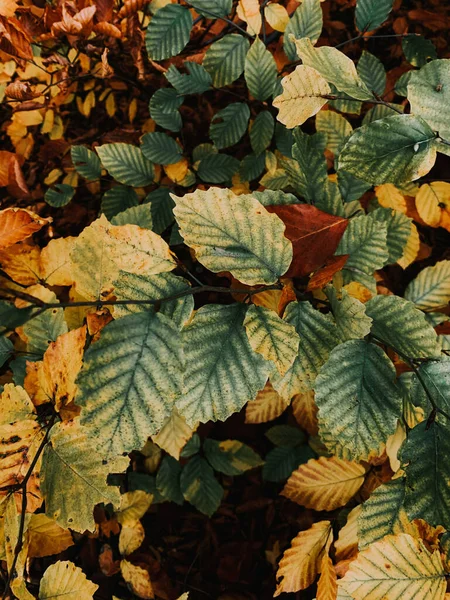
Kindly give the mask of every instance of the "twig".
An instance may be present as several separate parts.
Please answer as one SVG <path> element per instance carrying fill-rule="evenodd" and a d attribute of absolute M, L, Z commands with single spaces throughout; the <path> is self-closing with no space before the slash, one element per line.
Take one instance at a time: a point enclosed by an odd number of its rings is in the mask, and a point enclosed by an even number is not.
<path fill-rule="evenodd" d="M 333 47 L 337 49 L 341 47 L 350 43 L 358 41 L 361 39 L 381 39 L 401 37 L 416 36 L 420 36 L 420 34 L 412 33 L 406 33 L 402 34 L 383 34 L 369 35 L 361 34 L 350 39 L 340 43 Z"/>

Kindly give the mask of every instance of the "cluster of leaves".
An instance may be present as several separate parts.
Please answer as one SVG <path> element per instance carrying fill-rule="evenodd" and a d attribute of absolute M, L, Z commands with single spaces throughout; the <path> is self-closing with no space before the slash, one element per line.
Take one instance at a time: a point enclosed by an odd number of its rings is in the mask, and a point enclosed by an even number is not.
<path fill-rule="evenodd" d="M 44 7 L 0 0 L 1 95 L 7 115 L 4 130 L 12 149 L 0 151 L 0 184 L 11 201 L 0 213 L 0 356 L 3 389 L 0 398 L 0 558 L 5 564 L 4 592 L 23 600 L 80 595 L 88 600 L 98 588 L 72 560 L 53 561 L 36 583 L 29 576 L 30 560 L 66 552 L 82 534 L 118 540 L 104 545 L 98 561 L 106 578 L 118 574 L 138 598 L 177 597 L 158 576 L 159 561 L 142 562 L 136 554 L 146 538 L 145 515 L 161 502 L 185 503 L 211 517 L 218 509 L 233 477 L 262 466 L 264 481 L 284 484 L 281 495 L 302 507 L 327 514 L 296 535 L 278 563 L 276 594 L 305 590 L 317 582 L 316 599 L 444 600 L 450 568 L 450 473 L 447 458 L 450 435 L 450 329 L 450 261 L 444 258 L 417 270 L 415 262 L 428 254 L 419 231 L 450 227 L 450 183 L 425 177 L 434 167 L 439 153 L 448 161 L 450 142 L 449 92 L 450 58 L 439 58 L 433 42 L 401 30 L 406 24 L 393 22 L 408 68 L 391 78 L 394 88 L 386 91 L 388 77 L 379 58 L 364 50 L 356 62 L 321 38 L 328 0 L 304 0 L 296 6 L 250 0 L 141 1 L 61 2 Z M 245 423 L 260 426 L 290 411 L 292 424 L 275 424 L 264 432 L 275 447 L 263 458 L 241 440 L 204 438 L 202 424 L 225 420 L 245 408 Z M 354 16 L 358 42 L 370 37 L 391 15 L 393 0 L 358 0 Z M 76 123 L 95 114 L 121 124 L 97 141 L 97 133 L 80 132 Z M 404 285 L 391 285 L 387 272 L 401 273 L 411 266 Z M 46 168 L 28 168 L 36 151 Z"/>

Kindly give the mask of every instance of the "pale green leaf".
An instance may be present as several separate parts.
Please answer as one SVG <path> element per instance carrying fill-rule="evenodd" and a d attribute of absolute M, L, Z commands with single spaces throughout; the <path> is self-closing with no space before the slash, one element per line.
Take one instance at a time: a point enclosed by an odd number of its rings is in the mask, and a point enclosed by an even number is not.
<path fill-rule="evenodd" d="M 69 561 L 59 561 L 49 566 L 44 573 L 40 582 L 38 599 L 43 600 L 93 600 L 93 596 L 99 586 L 88 580 L 82 569 L 78 567 L 73 563 Z"/>
<path fill-rule="evenodd" d="M 183 344 L 186 361 L 186 372 L 184 380 L 184 391 L 177 405 L 179 411 L 191 427 L 196 421 L 204 422 L 211 420 L 226 420 L 231 414 L 240 410 L 246 402 L 255 398 L 258 391 L 264 387 L 273 365 L 254 352 L 249 343 L 243 324 L 247 308 L 243 304 L 223 305 L 210 304 L 199 309 L 183 332 Z"/>
<path fill-rule="evenodd" d="M 153 164 L 144 157 L 139 147 L 123 143 L 114 143 L 96 147 L 97 152 L 103 165 L 112 177 L 121 183 L 135 187 L 139 187 L 148 185 L 153 182 L 154 176 L 154 171 Z"/>
<path fill-rule="evenodd" d="M 366 460 L 372 456 L 379 456 L 389 436 L 394 432 L 402 410 L 402 399 L 401 394 L 395 382 L 396 375 L 394 365 L 377 345 L 361 340 L 350 340 L 336 347 L 331 353 L 329 359 L 322 369 L 315 383 L 315 400 L 319 410 L 319 431 L 324 429 L 327 434 L 325 442 L 329 450 L 339 457 L 348 460 Z"/>
<path fill-rule="evenodd" d="M 261 155 L 269 146 L 273 136 L 275 123 L 273 117 L 269 111 L 262 111 L 257 116 L 251 125 L 250 134 L 250 142 L 255 155 Z"/>
<path fill-rule="evenodd" d="M 185 499 L 201 512 L 211 517 L 219 507 L 221 502 L 224 490 L 214 476 L 213 470 L 206 460 L 199 456 L 194 456 L 185 466 L 182 471 L 180 480 L 181 490 Z"/>
<path fill-rule="evenodd" d="M 364 50 L 357 64 L 357 71 L 360 77 L 363 81 L 368 89 L 379 96 L 383 95 L 386 87 L 386 73 L 382 62 L 374 55 Z"/>
<path fill-rule="evenodd" d="M 151 133 L 148 133 L 143 136 L 141 142 L 141 149 L 143 154 L 146 158 L 154 163 L 166 165 L 167 164 L 174 164 L 180 161 L 182 154 L 182 150 L 175 140 L 171 139 L 167 134 L 160 132 L 155 132 Z"/>
<path fill-rule="evenodd" d="M 350 123 L 341 115 L 333 111 L 325 110 L 319 112 L 316 117 L 316 131 L 324 133 L 327 137 L 327 149 L 337 156 L 345 142 L 352 132 L 353 129 Z"/>
<path fill-rule="evenodd" d="M 325 292 L 329 300 L 338 331 L 343 341 L 362 338 L 369 334 L 371 328 L 372 320 L 366 313 L 365 305 L 357 299 L 350 296 L 345 289 L 341 289 L 341 297 L 339 300 L 335 288 L 331 286 L 327 286 Z"/>
<path fill-rule="evenodd" d="M 356 129 L 345 145 L 340 155 L 338 168 L 347 171 L 368 182 L 377 185 L 385 183 L 401 184 L 417 179 L 427 174 L 434 164 L 436 157 L 436 151 L 433 142 L 436 136 L 428 124 L 419 117 L 412 115 L 396 115 L 380 119 Z"/>
<path fill-rule="evenodd" d="M 248 195 L 236 196 L 231 190 L 212 188 L 206 191 L 198 190 L 182 197 L 172 196 L 176 203 L 174 213 L 180 228 L 180 232 L 186 244 L 195 249 L 197 258 L 203 265 L 214 272 L 229 271 L 241 282 L 250 285 L 275 283 L 279 277 L 287 271 L 292 259 L 292 245 L 284 236 L 285 225 L 276 215 L 268 213 L 256 199 Z"/>
<path fill-rule="evenodd" d="M 157 11 L 151 20 L 146 32 L 145 40 L 146 46 L 150 59 L 159 61 L 176 55 L 181 52 L 189 41 L 192 24 L 192 17 L 190 11 L 185 7 L 175 4 L 167 4 Z"/>
<path fill-rule="evenodd" d="M 323 17 L 320 0 L 304 0 L 291 17 L 284 32 L 284 38 L 283 45 L 285 53 L 290 61 L 295 61 L 297 57 L 294 43 L 290 38 L 291 34 L 296 38 L 309 38 L 314 45 L 317 42 L 322 31 L 323 25 Z"/>
<path fill-rule="evenodd" d="M 244 73 L 247 86 L 250 93 L 255 99 L 262 101 L 267 100 L 274 92 L 277 80 L 277 68 L 275 60 L 271 52 L 267 49 L 262 41 L 258 38 L 256 38 L 246 56 L 245 61 L 245 69 Z"/>
<path fill-rule="evenodd" d="M 428 267 L 422 270 L 419 274 L 407 287 L 405 293 L 405 298 L 413 302 L 419 308 L 424 310 L 446 306 L 450 300 L 450 260 L 439 261 L 434 267 Z"/>
<path fill-rule="evenodd" d="M 292 365 L 298 353 L 299 343 L 300 339 L 293 325 L 282 319 L 273 311 L 267 308 L 261 306 L 251 305 L 248 310 L 244 322 L 244 324 L 250 344 L 254 351 L 262 355 L 265 359 L 274 363 L 278 370 L 282 377 Z"/>
<path fill-rule="evenodd" d="M 213 43 L 206 52 L 205 57 L 202 64 L 211 76 L 214 87 L 218 88 L 223 87 L 233 82 L 241 75 L 244 70 L 246 54 L 249 48 L 249 42 L 244 36 L 236 34 L 228 34 L 221 39 Z"/>
<path fill-rule="evenodd" d="M 227 107 L 217 112 L 212 118 L 209 131 L 209 135 L 217 149 L 221 149 L 226 148 L 235 144 L 242 138 L 247 129 L 250 116 L 250 111 L 246 103 L 237 102 L 228 104 Z"/>
<path fill-rule="evenodd" d="M 280 191 L 265 190 L 263 191 L 259 191 L 253 192 L 252 196 L 256 198 L 263 206 L 284 205 L 294 204 L 298 203 L 298 199 L 293 194 Z"/>
<path fill-rule="evenodd" d="M 86 351 L 83 368 L 77 380 L 78 392 L 76 403 L 82 406 L 82 421 L 92 432 L 102 450 L 102 456 L 111 456 L 142 447 L 149 435 L 158 433 L 182 392 L 183 358 L 179 331 L 169 318 L 162 314 L 148 310 L 121 318 L 108 324 L 102 331 L 101 338 Z"/>
<path fill-rule="evenodd" d="M 153 223 L 150 206 L 146 204 L 136 206 L 132 206 L 115 215 L 111 220 L 111 225 L 129 225 L 127 224 L 137 225 L 142 228 L 153 230 Z"/>
<path fill-rule="evenodd" d="M 372 31 L 381 26 L 388 17 L 393 7 L 394 0 L 357 0 L 355 16 L 356 20 L 356 25 L 359 31 L 363 32 Z"/>
<path fill-rule="evenodd" d="M 24 323 L 22 329 L 23 333 L 26 338 L 26 350 L 32 354 L 43 355 L 51 343 L 55 341 L 61 335 L 68 331 L 67 325 L 64 316 L 64 310 L 61 308 L 53 308 L 55 309 L 45 311 Z M 42 300 L 51 303 L 59 303 L 58 299 L 54 293 L 39 286 L 43 292 L 38 294 L 36 290 L 35 294 Z"/>
<path fill-rule="evenodd" d="M 81 145 L 73 145 L 71 148 L 71 156 L 76 172 L 89 181 L 99 179 L 101 175 L 101 164 L 97 155 L 91 150 Z"/>
<path fill-rule="evenodd" d="M 412 219 L 408 217 L 400 212 L 393 209 L 383 208 L 378 208 L 370 213 L 371 218 L 380 223 L 384 223 L 387 228 L 387 246 L 389 253 L 387 264 L 392 264 L 402 257 L 406 246 L 411 234 Z"/>
<path fill-rule="evenodd" d="M 229 476 L 240 475 L 246 471 L 263 465 L 264 463 L 256 452 L 251 448 L 245 444 L 237 440 L 229 440 L 219 441 L 211 439 L 206 439 L 203 445 L 203 449 L 205 453 L 205 457 L 213 468 L 215 470 Z"/>

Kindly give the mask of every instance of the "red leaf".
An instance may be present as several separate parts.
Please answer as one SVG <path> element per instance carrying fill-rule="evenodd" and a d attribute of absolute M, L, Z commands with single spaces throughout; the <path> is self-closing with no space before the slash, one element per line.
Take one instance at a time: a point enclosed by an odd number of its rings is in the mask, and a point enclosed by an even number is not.
<path fill-rule="evenodd" d="M 316 271 L 309 281 L 307 288 L 307 291 L 311 291 L 317 289 L 322 289 L 326 284 L 330 282 L 335 274 L 343 268 L 348 259 L 349 255 L 340 255 L 338 256 L 334 256 L 329 259 L 323 267 Z"/>
<path fill-rule="evenodd" d="M 272 206 L 266 207 L 269 212 L 275 213 L 286 225 L 285 235 L 293 243 L 293 260 L 290 267 L 285 276 L 290 277 L 299 277 L 308 275 L 321 267 L 335 252 L 348 223 L 347 219 L 330 215 L 309 204 L 292 204 L 294 205 Z"/>

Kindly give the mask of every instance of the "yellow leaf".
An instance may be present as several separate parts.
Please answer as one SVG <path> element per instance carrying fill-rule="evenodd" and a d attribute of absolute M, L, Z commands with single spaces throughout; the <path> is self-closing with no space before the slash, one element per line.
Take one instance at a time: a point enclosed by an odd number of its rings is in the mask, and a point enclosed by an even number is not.
<path fill-rule="evenodd" d="M 357 463 L 344 460 L 334 457 L 322 457 L 315 459 L 311 459 L 294 471 L 288 480 L 281 494 L 295 502 L 309 508 L 316 510 L 333 510 L 346 504 L 356 493 L 363 483 L 366 470 L 363 466 Z"/>
<path fill-rule="evenodd" d="M 45 185 L 50 186 L 52 185 L 59 180 L 59 178 L 63 175 L 63 171 L 60 169 L 56 168 L 51 170 L 44 180 Z"/>
<path fill-rule="evenodd" d="M 237 8 L 237 16 L 241 19 L 247 23 L 247 28 L 248 32 L 254 35 L 258 35 L 260 32 L 262 24 L 262 19 L 260 9 L 260 5 L 258 0 L 239 0 Z"/>
<path fill-rule="evenodd" d="M 414 262 L 419 252 L 420 246 L 420 240 L 418 231 L 416 225 L 413 223 L 411 223 L 411 232 L 404 249 L 402 257 L 397 260 L 397 264 L 398 264 L 404 269 Z"/>
<path fill-rule="evenodd" d="M 385 208 L 391 208 L 396 210 L 402 213 L 406 214 L 407 210 L 405 198 L 401 191 L 392 184 L 387 183 L 382 185 L 375 187 L 376 196 L 380 205 Z"/>
<path fill-rule="evenodd" d="M 45 134 L 49 133 L 52 129 L 54 125 L 54 121 L 55 115 L 54 111 L 52 109 L 48 109 L 45 114 L 44 120 L 41 127 L 41 134 Z"/>
<path fill-rule="evenodd" d="M 17 2 L 14 0 L 0 0 L 0 15 L 9 18 L 9 17 L 13 17 L 18 6 Z"/>
<path fill-rule="evenodd" d="M 98 586 L 86 578 L 86 576 L 81 569 L 69 561 L 59 561 L 47 568 L 40 583 L 39 594 L 39 600 L 93 600 L 93 595 L 98 588 Z"/>
<path fill-rule="evenodd" d="M 309 435 L 314 436 L 318 434 L 318 422 L 317 415 L 318 409 L 314 399 L 314 390 L 310 390 L 302 394 L 295 395 L 292 401 L 292 408 L 294 417 L 301 428 L 307 431 Z"/>
<path fill-rule="evenodd" d="M 339 584 L 356 600 L 404 600 L 408 598 L 416 600 L 443 600 L 446 589 L 446 583 L 445 574 L 439 552 L 430 553 L 421 540 L 415 539 L 408 534 L 399 534 L 394 536 L 389 535 L 371 545 L 359 554 L 355 561 L 351 563 L 348 571 Z"/>
<path fill-rule="evenodd" d="M 121 502 L 120 509 L 116 514 L 117 521 L 124 526 L 132 526 L 142 518 L 149 508 L 153 499 L 153 495 L 141 490 L 134 490 L 136 491 L 127 492 L 121 496 Z"/>
<path fill-rule="evenodd" d="M 432 227 L 438 227 L 441 219 L 442 208 L 445 208 L 450 199 L 450 183 L 437 181 L 430 184 L 423 184 L 420 189 L 415 199 L 416 208 L 420 216 L 426 224 Z"/>
<path fill-rule="evenodd" d="M 340 529 L 338 537 L 334 544 L 336 552 L 336 560 L 339 561 L 347 559 L 356 553 L 358 549 L 358 519 L 361 513 L 362 506 L 358 504 L 348 515 L 346 524 Z"/>
<path fill-rule="evenodd" d="M 179 183 L 182 182 L 186 175 L 188 170 L 188 162 L 186 158 L 182 158 L 180 161 L 174 164 L 164 166 L 164 170 L 169 178 L 175 183 Z"/>
<path fill-rule="evenodd" d="M 113 93 L 111 92 L 106 99 L 105 104 L 105 106 L 108 116 L 112 118 L 115 114 L 117 109 L 116 104 L 115 97 Z"/>
<path fill-rule="evenodd" d="M 175 408 L 164 423 L 161 430 L 156 435 L 152 436 L 152 441 L 177 460 L 179 459 L 181 450 L 192 436 L 196 428 L 197 427 L 191 428 L 186 422 Z"/>
<path fill-rule="evenodd" d="M 268 422 L 276 418 L 284 412 L 288 405 L 284 399 L 274 390 L 269 380 L 264 388 L 258 393 L 255 399 L 247 403 L 245 415 L 245 422 L 248 423 L 256 424 Z"/>
<path fill-rule="evenodd" d="M 27 244 L 18 243 L 0 252 L 0 263 L 4 271 L 16 282 L 23 285 L 28 286 L 38 283 L 40 280 L 40 247 Z"/>
<path fill-rule="evenodd" d="M 129 585 L 133 593 L 145 600 L 150 600 L 154 598 L 154 594 L 152 585 L 148 571 L 140 567 L 133 564 L 126 560 L 122 560 L 120 564 L 122 575 L 124 579 Z"/>
<path fill-rule="evenodd" d="M 397 427 L 395 432 L 389 436 L 386 442 L 386 452 L 389 459 L 390 465 L 393 472 L 396 473 L 400 468 L 401 464 L 398 458 L 398 453 L 402 444 L 406 438 L 406 430 L 402 422 L 399 420 Z"/>
<path fill-rule="evenodd" d="M 130 525 L 123 526 L 120 532 L 119 539 L 119 551 L 122 556 L 128 556 L 138 548 L 140 547 L 145 537 L 145 530 L 140 521 L 137 521 Z"/>
<path fill-rule="evenodd" d="M 277 31 L 284 32 L 289 21 L 289 14 L 284 6 L 280 4 L 270 3 L 265 6 L 264 10 L 264 14 L 266 19 L 268 23 L 273 29 Z"/>
<path fill-rule="evenodd" d="M 301 532 L 292 540 L 290 549 L 286 550 L 279 564 L 277 575 L 278 583 L 276 591 L 274 595 L 275 597 L 284 592 L 296 592 L 300 590 L 305 589 L 311 585 L 321 570 L 321 563 L 323 556 L 327 553 L 333 537 L 332 529 L 330 521 L 321 521 L 313 524 L 310 529 Z"/>
<path fill-rule="evenodd" d="M 335 570 L 331 559 L 328 554 L 324 554 L 321 564 L 321 574 L 318 583 L 316 600 L 336 600 L 337 594 L 337 579 Z"/>
<path fill-rule="evenodd" d="M 4 386 L 3 391 L 0 396 L 0 426 L 18 421 L 32 419 L 32 420 L 36 419 L 36 413 L 35 408 L 29 396 L 23 387 L 9 383 Z"/>
<path fill-rule="evenodd" d="M 136 116 L 137 112 L 138 105 L 137 104 L 137 98 L 133 98 L 129 105 L 128 110 L 129 123 L 133 123 L 134 120 Z"/>
<path fill-rule="evenodd" d="M 373 295 L 366 287 L 361 284 L 357 282 L 352 282 L 346 285 L 343 289 L 345 289 L 350 296 L 359 300 L 364 303 L 371 299 Z"/>
<path fill-rule="evenodd" d="M 41 276 L 47 285 L 52 286 L 70 286 L 73 282 L 73 277 L 71 271 L 71 266 L 70 253 L 76 238 L 70 236 L 65 238 L 60 238 L 52 240 L 41 250 L 40 262 Z"/>
<path fill-rule="evenodd" d="M 279 109 L 277 120 L 284 124 L 287 128 L 291 129 L 302 124 L 310 117 L 318 113 L 321 108 L 325 105 L 328 100 L 324 97 L 331 93 L 331 89 L 326 80 L 314 68 L 303 65 L 300 65 L 289 75 L 283 78 L 281 82 L 283 89 L 283 93 L 275 98 L 273 102 L 273 106 Z"/>
<path fill-rule="evenodd" d="M 29 541 L 29 549 L 28 553 L 29 557 L 43 557 L 53 555 L 62 552 L 74 544 L 71 533 L 67 530 L 62 528 L 53 520 L 48 517 L 44 514 L 32 514 L 28 527 Z"/>

